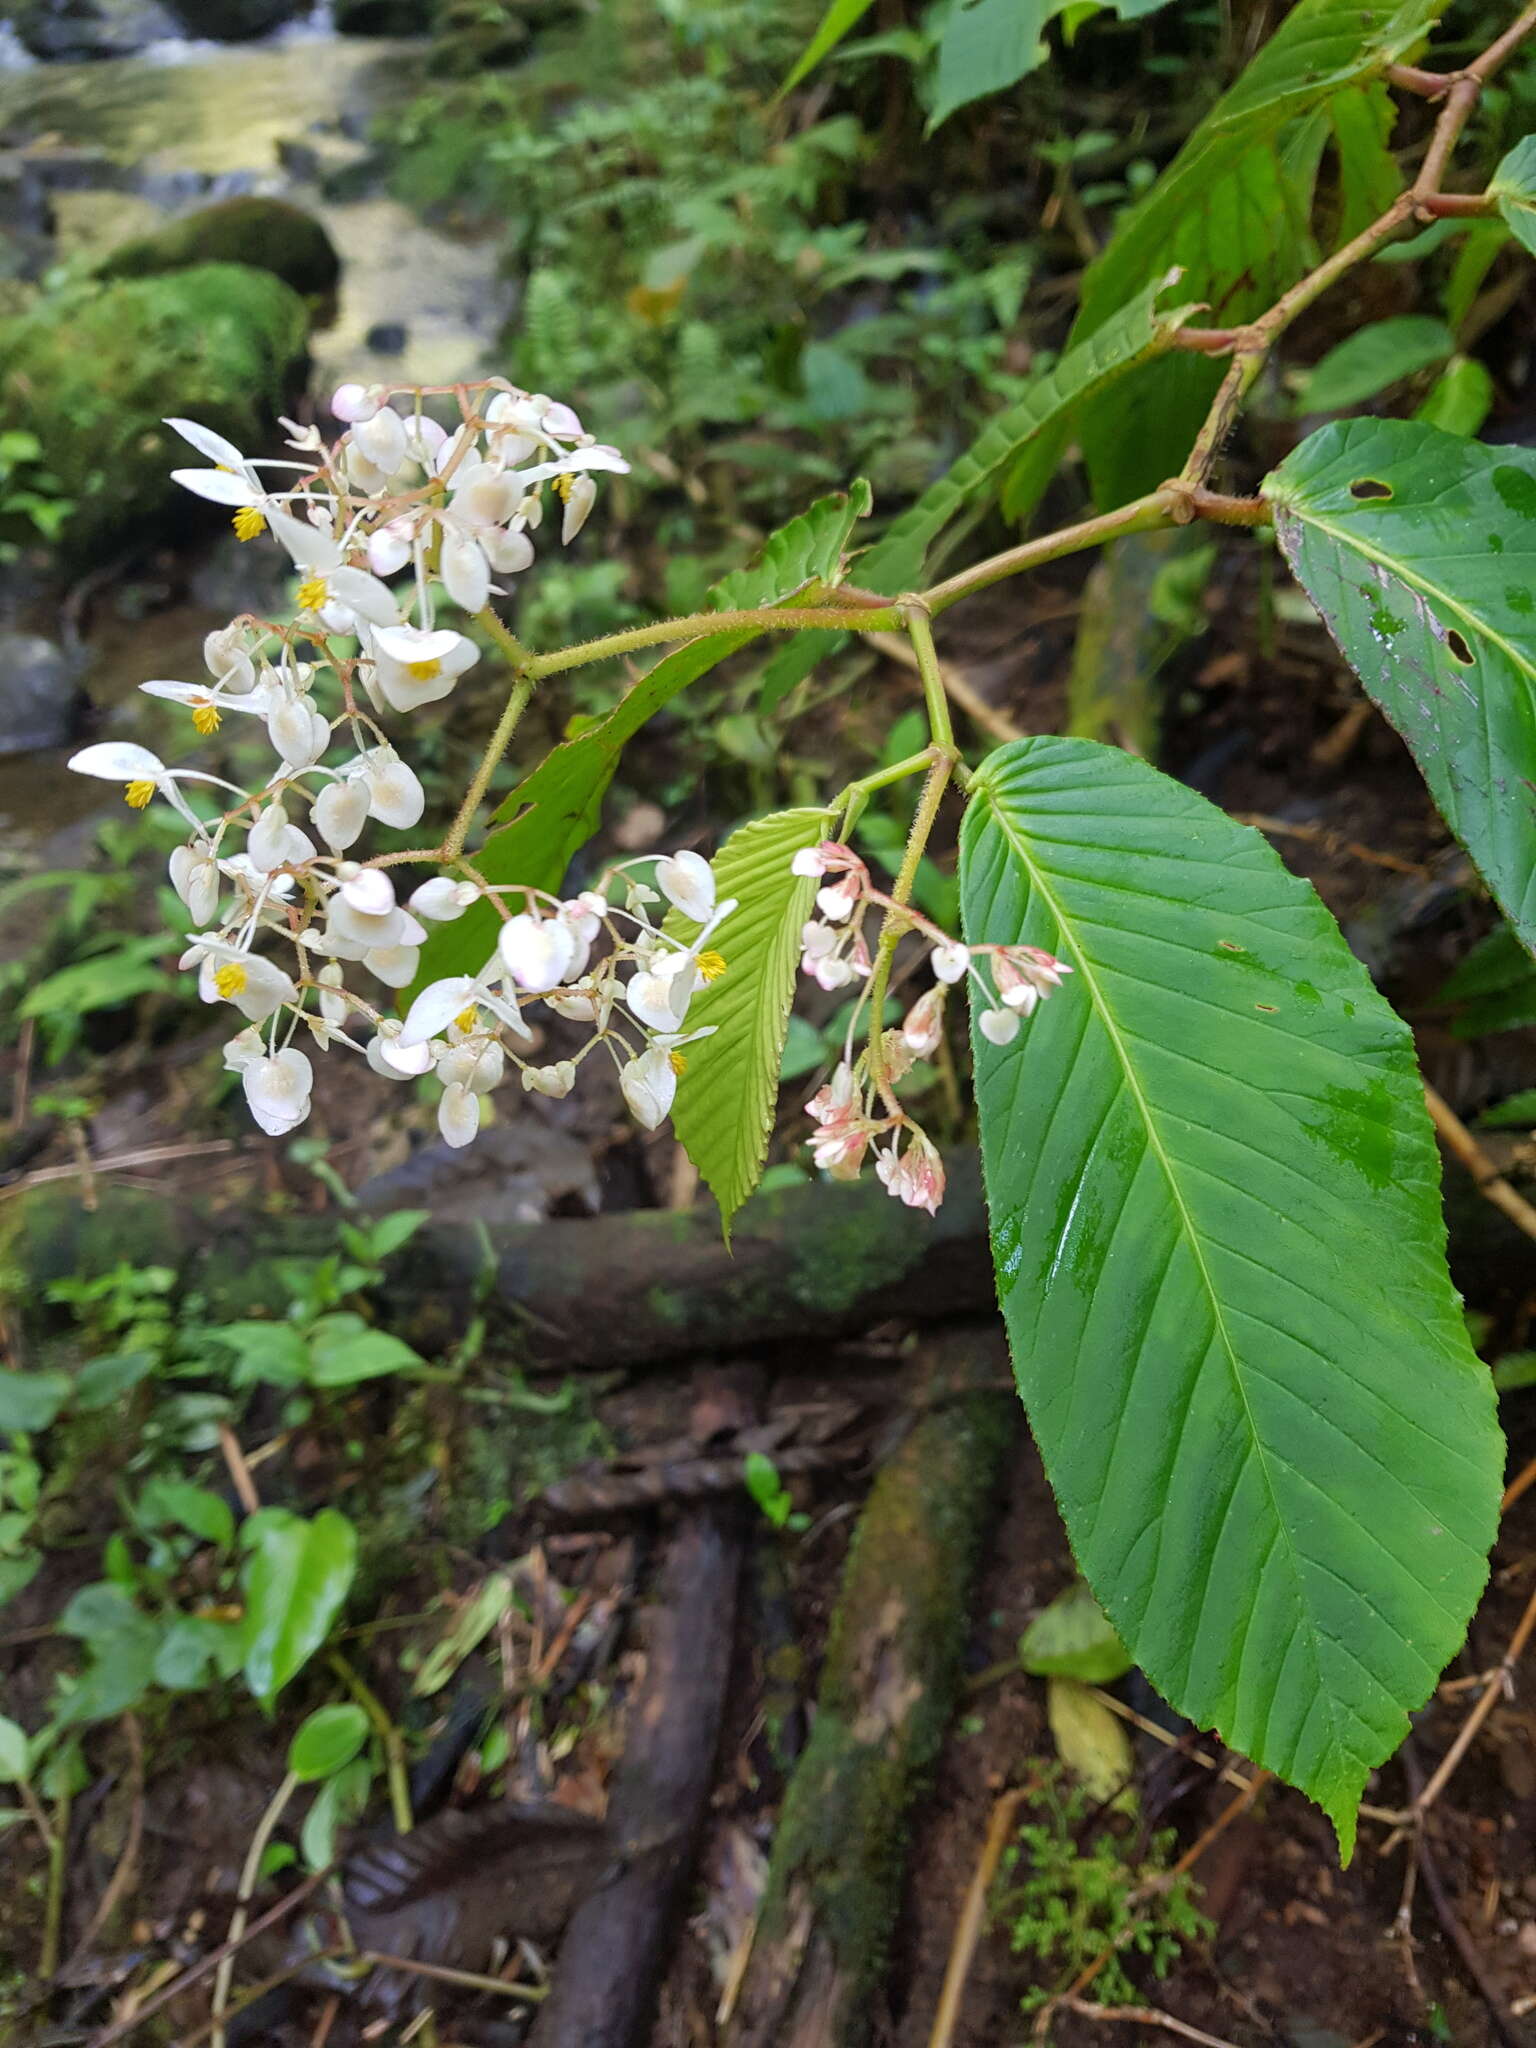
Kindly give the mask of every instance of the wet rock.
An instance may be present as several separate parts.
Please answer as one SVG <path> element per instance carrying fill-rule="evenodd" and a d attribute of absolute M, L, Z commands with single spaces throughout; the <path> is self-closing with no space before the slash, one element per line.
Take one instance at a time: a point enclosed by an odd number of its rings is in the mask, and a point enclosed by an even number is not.
<path fill-rule="evenodd" d="M 244 447 L 261 442 L 273 417 L 288 403 L 303 368 L 308 322 L 303 301 L 274 275 L 239 264 L 209 264 L 165 276 L 105 284 L 86 282 L 42 299 L 18 317 L 0 322 L 0 429 L 28 430 L 44 444 L 50 470 L 76 508 L 60 541 L 67 555 L 98 558 L 104 548 L 120 553 L 190 503 L 168 475 L 186 450 L 162 421 L 167 414 L 191 415 Z"/>
<path fill-rule="evenodd" d="M 333 12 L 334 26 L 339 33 L 368 36 L 406 36 L 423 34 L 430 28 L 429 9 L 419 0 L 335 0 Z"/>
<path fill-rule="evenodd" d="M 130 55 L 157 41 L 180 38 L 183 26 L 160 0 L 12 0 L 8 20 L 23 45 L 32 55 L 47 59 L 92 59 Z"/>
<path fill-rule="evenodd" d="M 382 355 L 397 356 L 404 352 L 408 339 L 408 329 L 403 322 L 380 322 L 369 328 L 365 336 L 365 346 L 373 352 Z"/>
<path fill-rule="evenodd" d="M 0 756 L 65 745 L 75 732 L 82 701 L 75 677 L 75 666 L 60 646 L 38 634 L 0 630 Z"/>
<path fill-rule="evenodd" d="M 268 35 L 308 10 L 303 0 L 171 0 L 173 11 L 178 15 L 187 34 L 217 41 L 236 42 L 256 39 Z"/>
<path fill-rule="evenodd" d="M 303 209 L 277 199 L 246 196 L 226 199 L 115 249 L 97 267 L 98 276 L 121 279 L 157 276 L 208 264 L 241 264 L 273 274 L 306 300 L 327 300 L 334 295 L 340 276 L 340 258 L 325 228 Z"/>

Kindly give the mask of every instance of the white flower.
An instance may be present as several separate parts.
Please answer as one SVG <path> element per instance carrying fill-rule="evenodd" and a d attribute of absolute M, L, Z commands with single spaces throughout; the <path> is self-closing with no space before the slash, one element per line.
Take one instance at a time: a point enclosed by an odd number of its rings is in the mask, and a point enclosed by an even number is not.
<path fill-rule="evenodd" d="M 274 749 L 287 772 L 297 773 L 319 762 L 330 742 L 330 723 L 303 697 L 278 694 L 266 719 L 268 734 Z"/>
<path fill-rule="evenodd" d="M 367 789 L 369 814 L 377 821 L 395 829 L 409 830 L 419 823 L 425 808 L 425 793 L 419 778 L 390 746 L 378 746 L 360 756 L 358 768 Z"/>
<path fill-rule="evenodd" d="M 483 1007 L 521 1038 L 533 1036 L 516 1005 L 497 992 L 489 979 L 490 969 L 486 975 L 449 977 L 429 984 L 414 1000 L 398 1035 L 406 1046 L 421 1044 L 439 1035 L 457 1018 Z"/>
<path fill-rule="evenodd" d="M 405 425 L 399 413 L 385 403 L 366 418 L 352 423 L 352 438 L 370 462 L 387 478 L 393 475 L 406 459 L 408 451 Z"/>
<path fill-rule="evenodd" d="M 542 1067 L 523 1067 L 521 1071 L 521 1084 L 524 1090 L 555 1099 L 562 1099 L 570 1094 L 576 1083 L 576 1068 L 572 1061 L 566 1060 Z"/>
<path fill-rule="evenodd" d="M 430 1071 L 434 1063 L 433 1047 L 426 1040 L 408 1041 L 399 1019 L 381 1017 L 375 1035 L 365 1047 L 365 1056 L 371 1069 L 385 1078 L 395 1080 L 420 1077 Z"/>
<path fill-rule="evenodd" d="M 335 418 L 350 425 L 371 419 L 383 403 L 383 395 L 379 387 L 367 387 L 355 382 L 346 382 L 337 388 L 330 402 L 330 410 Z"/>
<path fill-rule="evenodd" d="M 299 990 L 291 977 L 274 963 L 212 933 L 191 934 L 191 943 L 178 964 L 183 968 L 198 967 L 200 999 L 206 1003 L 229 1002 L 254 1024 L 264 1022 L 284 1006 L 298 1001 Z"/>
<path fill-rule="evenodd" d="M 220 875 L 217 861 L 204 845 L 191 844 L 176 846 L 169 858 L 169 876 L 175 892 L 187 908 L 194 922 L 200 926 L 208 924 L 216 913 L 220 889 Z"/>
<path fill-rule="evenodd" d="M 313 804 L 310 815 L 312 826 L 333 852 L 343 852 L 355 842 L 365 827 L 369 810 L 369 791 L 361 777 L 350 776 L 327 783 Z"/>
<path fill-rule="evenodd" d="M 533 993 L 545 993 L 561 985 L 576 956 L 577 941 L 569 926 L 557 918 L 539 918 L 525 911 L 504 922 L 498 935 L 498 953 L 507 971 L 519 986 Z"/>
<path fill-rule="evenodd" d="M 385 577 L 397 573 L 412 558 L 414 534 L 412 522 L 403 517 L 390 521 L 374 530 L 367 541 L 367 552 L 370 568 L 377 577 Z"/>
<path fill-rule="evenodd" d="M 638 1123 L 647 1130 L 655 1130 L 669 1114 L 675 1097 L 678 1078 L 671 1051 L 657 1044 L 624 1065 L 620 1072 L 620 1086 L 628 1107 Z"/>
<path fill-rule="evenodd" d="M 437 1076 L 444 1085 L 460 1085 L 478 1095 L 491 1093 L 500 1083 L 504 1075 L 505 1057 L 499 1041 L 481 1029 L 440 1047 L 436 1054 L 435 1063 Z M 455 1036 L 454 1027 L 450 1027 L 450 1037 Z"/>
<path fill-rule="evenodd" d="M 459 678 L 479 660 L 479 650 L 465 637 L 448 629 L 427 630 L 411 626 L 398 626 L 378 631 L 373 636 L 377 685 L 386 702 L 397 712 L 405 713 L 448 696 Z"/>
<path fill-rule="evenodd" d="M 291 824 L 281 801 L 275 801 L 262 808 L 247 837 L 246 854 L 258 871 L 267 872 L 282 866 L 300 867 L 314 857 L 316 849 L 305 833 Z"/>
<path fill-rule="evenodd" d="M 408 900 L 410 910 L 417 916 L 435 922 L 447 922 L 456 920 L 479 899 L 480 892 L 474 883 L 455 880 L 448 876 L 436 876 L 421 884 Z"/>
<path fill-rule="evenodd" d="M 242 1066 L 241 1077 L 246 1098 L 255 1120 L 266 1134 L 280 1137 L 297 1127 L 309 1115 L 312 1085 L 312 1066 L 306 1055 L 291 1046 L 273 1056 L 256 1060 Z"/>
<path fill-rule="evenodd" d="M 490 568 L 485 555 L 473 537 L 445 532 L 441 545 L 439 570 L 447 595 L 461 610 L 473 614 L 482 611 L 490 599 Z"/>
<path fill-rule="evenodd" d="M 679 975 L 668 976 L 643 971 L 632 975 L 625 990 L 625 1002 L 631 1013 L 647 1030 L 665 1033 L 676 1032 L 682 1026 L 693 990 L 691 976 Z"/>
<path fill-rule="evenodd" d="M 165 796 L 199 834 L 204 828 L 177 786 L 182 781 L 208 784 L 245 795 L 221 778 L 196 771 L 170 769 L 151 751 L 132 742 L 110 741 L 93 744 L 74 754 L 66 765 L 75 772 L 124 784 L 128 803 L 135 809 L 144 809 L 156 793 Z"/>
<path fill-rule="evenodd" d="M 670 902 L 686 916 L 700 923 L 708 921 L 714 911 L 716 898 L 715 878 L 710 863 L 694 851 L 682 850 L 657 862 L 655 870 L 656 884 Z"/>
<path fill-rule="evenodd" d="M 1005 1046 L 1018 1036 L 1020 1028 L 1020 1017 L 1016 1009 L 997 1009 L 987 1008 L 980 1011 L 977 1018 L 977 1025 L 983 1036 L 994 1045 Z"/>
<path fill-rule="evenodd" d="M 958 942 L 945 942 L 934 947 L 930 957 L 933 970 L 939 981 L 948 984 L 953 984 L 961 980 L 967 972 L 970 956 L 968 948 Z"/>
<path fill-rule="evenodd" d="M 206 500 L 234 508 L 262 505 L 265 495 L 252 467 L 238 448 L 213 430 L 187 419 L 169 417 L 162 421 L 216 466 L 212 470 L 178 469 L 171 471 L 172 479 Z"/>

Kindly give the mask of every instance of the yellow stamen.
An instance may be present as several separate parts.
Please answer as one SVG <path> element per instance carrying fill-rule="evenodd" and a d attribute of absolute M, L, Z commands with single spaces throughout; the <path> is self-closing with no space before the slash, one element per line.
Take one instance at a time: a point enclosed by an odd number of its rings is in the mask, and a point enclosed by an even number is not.
<path fill-rule="evenodd" d="M 722 954 L 715 950 L 711 949 L 699 954 L 696 961 L 698 971 L 706 983 L 714 983 L 727 972 L 727 963 Z"/>
<path fill-rule="evenodd" d="M 553 479 L 553 489 L 562 502 L 568 502 L 575 479 L 572 473 L 564 473 Z"/>
<path fill-rule="evenodd" d="M 686 1057 L 681 1051 L 674 1049 L 668 1053 L 669 1064 L 674 1075 L 680 1077 L 686 1072 L 688 1063 Z"/>
<path fill-rule="evenodd" d="M 239 507 L 234 513 L 232 523 L 238 540 L 245 542 L 253 540 L 265 532 L 268 523 L 264 513 L 255 506 Z"/>
<path fill-rule="evenodd" d="M 406 672 L 414 680 L 424 682 L 436 679 L 441 673 L 441 662 L 436 660 L 423 660 L 406 664 Z"/>
<path fill-rule="evenodd" d="M 227 962 L 216 968 L 213 978 L 214 986 L 221 999 L 230 1000 L 245 990 L 248 982 L 247 972 L 243 965 L 233 962 Z"/>
<path fill-rule="evenodd" d="M 296 596 L 297 605 L 301 611 L 317 611 L 327 602 L 327 590 L 323 579 L 318 577 L 308 577 L 300 584 Z"/>
<path fill-rule="evenodd" d="M 454 1020 L 455 1025 L 461 1032 L 470 1033 L 475 1029 L 477 1018 L 477 1012 L 475 1007 L 471 1005 L 457 1015 Z"/>
<path fill-rule="evenodd" d="M 126 801 L 130 807 L 140 811 L 148 807 L 156 792 L 156 785 L 153 779 L 141 778 L 129 782 L 126 787 Z"/>
<path fill-rule="evenodd" d="M 214 703 L 206 702 L 193 707 L 192 715 L 194 727 L 200 735 L 208 736 L 217 731 L 221 723 L 221 715 Z"/>

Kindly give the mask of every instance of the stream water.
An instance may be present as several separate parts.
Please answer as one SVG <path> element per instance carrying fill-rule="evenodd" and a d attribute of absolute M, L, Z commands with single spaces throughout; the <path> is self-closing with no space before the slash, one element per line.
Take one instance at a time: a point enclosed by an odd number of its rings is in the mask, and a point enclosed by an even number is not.
<path fill-rule="evenodd" d="M 448 382 L 479 373 L 506 314 L 506 289 L 497 276 L 497 242 L 454 236 L 426 224 L 391 196 L 368 140 L 374 119 L 417 89 L 424 44 L 337 36 L 320 10 L 259 45 L 165 40 L 130 58 L 38 64 L 7 31 L 0 43 L 0 147 L 73 156 L 68 189 L 51 190 L 60 254 L 99 250 L 222 197 L 249 192 L 292 200 L 324 222 L 345 264 L 336 319 L 311 339 L 313 390 L 323 394 L 345 378 Z M 239 566 L 227 555 L 202 564 L 186 600 L 145 606 L 137 619 L 118 616 L 109 592 L 90 609 L 84 689 L 100 711 L 98 732 L 123 731 L 157 743 L 135 685 L 148 676 L 198 675 L 202 634 L 240 607 Z M 0 828 L 9 869 L 58 858 L 58 831 L 100 808 L 101 788 L 66 773 L 62 753 L 0 757 Z M 179 588 L 194 565 L 171 562 L 154 572 L 169 589 Z M 34 617 L 26 623 L 48 633 L 51 623 Z"/>

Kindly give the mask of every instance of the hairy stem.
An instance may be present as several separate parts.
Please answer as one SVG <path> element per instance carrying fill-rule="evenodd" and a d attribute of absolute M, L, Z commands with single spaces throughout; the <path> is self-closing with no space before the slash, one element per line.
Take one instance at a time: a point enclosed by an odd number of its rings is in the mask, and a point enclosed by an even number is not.
<path fill-rule="evenodd" d="M 495 771 L 505 754 L 535 687 L 532 677 L 525 677 L 514 684 L 500 718 L 439 851 L 438 858 L 446 861 L 455 860 L 462 852 L 466 838 Z"/>
<path fill-rule="evenodd" d="M 1160 490 L 1119 508 L 1043 536 L 989 558 L 919 594 L 926 612 L 936 615 L 964 597 L 1004 579 L 1130 533 L 1156 529 L 1177 523 L 1173 509 L 1175 494 Z M 860 622 L 867 629 L 872 615 Z"/>
<path fill-rule="evenodd" d="M 670 642 L 684 643 L 708 636 L 747 631 L 795 631 L 814 628 L 850 630 L 896 626 L 899 621 L 894 607 L 816 605 L 799 608 L 786 606 L 744 610 L 703 612 L 627 629 L 548 654 L 528 656 L 524 671 L 534 679 L 565 672 L 641 649 Z"/>
<path fill-rule="evenodd" d="M 955 743 L 947 696 L 934 642 L 931 620 L 927 604 L 919 598 L 902 598 L 899 608 L 917 659 L 932 741 L 935 746 L 953 752 Z"/>
<path fill-rule="evenodd" d="M 896 949 L 910 922 L 904 914 L 953 769 L 953 754 L 944 753 L 933 760 L 925 780 L 901 864 L 890 898 L 892 907 L 882 924 L 870 987 L 871 1018 L 869 1048 L 869 1075 L 888 1111 L 895 1116 L 902 1113 L 887 1075 L 884 1041 L 884 1011 Z"/>

